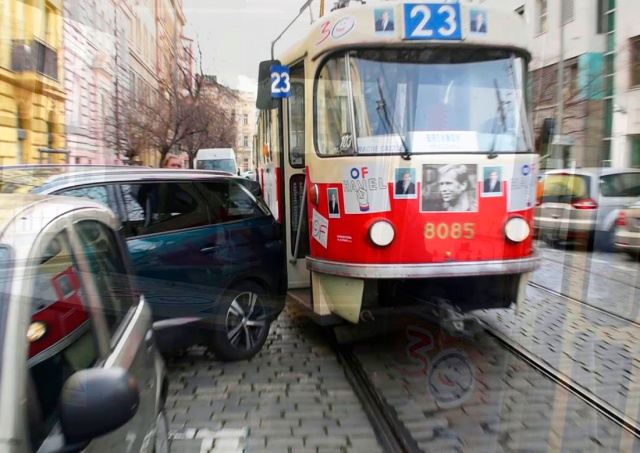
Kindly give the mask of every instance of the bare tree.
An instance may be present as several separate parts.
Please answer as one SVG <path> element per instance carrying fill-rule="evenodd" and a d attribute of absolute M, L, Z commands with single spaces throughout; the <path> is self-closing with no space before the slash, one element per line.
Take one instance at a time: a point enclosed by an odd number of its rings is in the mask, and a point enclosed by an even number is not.
<path fill-rule="evenodd" d="M 235 120 L 227 107 L 230 103 L 235 105 L 236 96 L 234 91 L 215 82 L 216 89 L 212 90 L 208 78 L 203 75 L 201 66 L 200 73 L 195 75 L 191 73 L 190 68 L 178 65 L 177 77 L 168 77 L 160 81 L 159 91 L 142 93 L 135 92 L 134 87 L 114 105 L 114 114 L 110 116 L 110 123 L 106 129 L 107 141 L 111 147 L 121 150 L 131 160 L 147 148 L 159 152 L 161 161 L 173 150 L 185 151 L 189 154 L 191 166 L 198 148 L 230 146 L 235 136 Z M 193 59 L 193 55 L 189 54 L 187 59 Z M 172 74 L 171 70 L 164 73 Z"/>
<path fill-rule="evenodd" d="M 193 162 L 199 149 L 208 148 L 226 148 L 233 147 L 237 136 L 237 123 L 235 115 L 235 105 L 238 100 L 238 95 L 232 90 L 217 82 L 214 78 L 203 76 L 200 82 L 203 86 L 203 91 L 196 106 L 196 114 L 194 121 L 199 122 L 198 132 L 190 135 L 184 140 L 183 147 L 189 158 L 189 167 L 193 169 Z"/>

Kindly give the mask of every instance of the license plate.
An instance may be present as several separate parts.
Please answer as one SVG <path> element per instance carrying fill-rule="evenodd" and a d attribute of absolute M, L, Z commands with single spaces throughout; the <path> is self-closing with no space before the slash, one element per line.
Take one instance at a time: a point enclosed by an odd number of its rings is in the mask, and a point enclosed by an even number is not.
<path fill-rule="evenodd" d="M 548 203 L 543 203 L 542 206 L 543 208 L 547 208 L 557 210 L 562 210 L 566 209 L 567 204 L 560 203 L 546 202 Z"/>

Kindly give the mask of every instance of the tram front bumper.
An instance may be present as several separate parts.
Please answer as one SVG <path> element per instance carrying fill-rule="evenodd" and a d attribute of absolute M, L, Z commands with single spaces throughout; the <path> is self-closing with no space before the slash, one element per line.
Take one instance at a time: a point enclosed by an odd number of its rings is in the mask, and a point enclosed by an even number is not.
<path fill-rule="evenodd" d="M 307 257 L 306 261 L 308 269 L 314 272 L 358 279 L 411 279 L 482 276 L 512 274 L 525 274 L 535 271 L 540 265 L 540 256 L 536 253 L 529 257 L 517 259 L 485 261 L 453 261 L 442 263 L 398 264 L 367 264 L 338 262 Z"/>

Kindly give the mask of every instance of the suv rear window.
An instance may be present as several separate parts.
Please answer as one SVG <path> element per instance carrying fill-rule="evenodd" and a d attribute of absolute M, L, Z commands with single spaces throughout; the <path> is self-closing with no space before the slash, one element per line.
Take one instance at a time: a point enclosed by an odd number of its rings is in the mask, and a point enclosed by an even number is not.
<path fill-rule="evenodd" d="M 582 175 L 562 174 L 546 175 L 543 181 L 544 185 L 543 197 L 543 201 L 560 201 L 564 200 L 571 201 L 578 199 L 582 199 L 590 196 L 590 177 Z"/>

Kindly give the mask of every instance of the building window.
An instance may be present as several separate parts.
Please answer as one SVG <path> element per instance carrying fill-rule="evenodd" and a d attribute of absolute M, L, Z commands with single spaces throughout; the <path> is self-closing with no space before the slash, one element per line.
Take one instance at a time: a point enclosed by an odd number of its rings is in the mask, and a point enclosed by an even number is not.
<path fill-rule="evenodd" d="M 547 0 L 536 0 L 537 6 L 538 17 L 537 28 L 537 33 L 539 34 L 547 32 L 548 28 L 547 19 L 548 11 L 547 4 Z"/>
<path fill-rule="evenodd" d="M 243 123 L 244 125 L 248 125 L 248 114 L 244 113 L 246 114 L 243 114 Z"/>
<path fill-rule="evenodd" d="M 596 32 L 599 34 L 603 34 L 607 32 L 607 16 L 606 18 L 608 0 L 597 0 L 597 13 L 596 18 L 597 22 L 596 27 Z"/>
<path fill-rule="evenodd" d="M 631 39 L 630 47 L 631 51 L 631 62 L 630 66 L 631 74 L 631 86 L 633 87 L 640 86 L 640 36 L 637 36 Z"/>
<path fill-rule="evenodd" d="M 249 138 L 246 134 L 244 137 L 243 135 L 243 147 L 248 147 L 249 145 Z"/>
<path fill-rule="evenodd" d="M 565 81 L 566 88 L 568 89 L 568 95 L 572 96 L 577 94 L 579 90 L 579 78 L 578 65 L 577 61 L 576 61 L 569 64 L 567 69 L 567 75 Z"/>
<path fill-rule="evenodd" d="M 574 18 L 574 0 L 562 0 L 562 10 L 561 15 L 562 19 L 562 23 L 566 23 L 572 21 Z"/>

